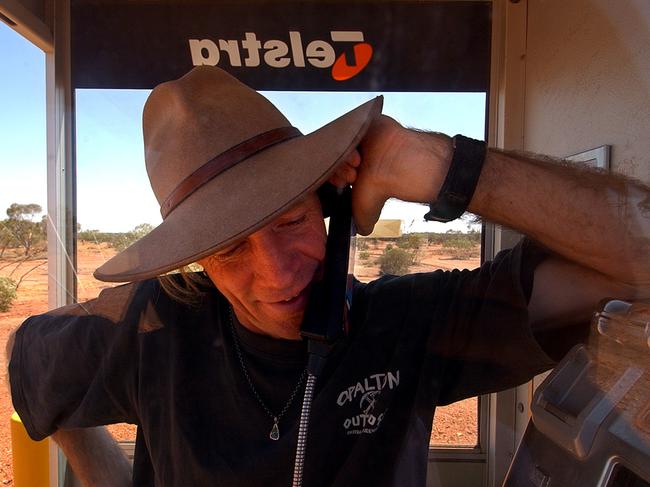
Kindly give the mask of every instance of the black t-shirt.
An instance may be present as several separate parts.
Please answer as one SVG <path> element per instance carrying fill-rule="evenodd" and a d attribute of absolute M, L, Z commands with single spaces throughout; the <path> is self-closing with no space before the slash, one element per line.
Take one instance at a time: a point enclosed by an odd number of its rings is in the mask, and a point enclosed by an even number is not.
<path fill-rule="evenodd" d="M 30 436 L 39 440 L 59 428 L 73 428 L 123 422 L 139 424 L 134 467 L 134 486 L 291 486 L 302 391 L 280 421 L 280 440 L 268 438 L 273 422 L 247 384 L 233 341 L 230 306 L 216 289 L 209 289 L 199 308 L 187 307 L 168 298 L 155 279 L 104 290 L 97 299 L 28 319 L 18 331 L 9 370 L 14 404 Z M 367 285 L 356 283 L 349 336 L 337 345 L 317 385 L 311 416 L 303 484 L 311 486 L 384 486 L 425 485 L 428 446 L 434 408 L 467 397 L 515 386 L 554 364 L 534 339 L 526 318 L 534 268 L 544 255 L 536 247 L 526 242 L 474 271 L 451 271 L 382 278 Z M 306 348 L 303 342 L 277 340 L 257 335 L 233 323 L 255 389 L 271 411 L 280 412 L 305 368 Z"/>

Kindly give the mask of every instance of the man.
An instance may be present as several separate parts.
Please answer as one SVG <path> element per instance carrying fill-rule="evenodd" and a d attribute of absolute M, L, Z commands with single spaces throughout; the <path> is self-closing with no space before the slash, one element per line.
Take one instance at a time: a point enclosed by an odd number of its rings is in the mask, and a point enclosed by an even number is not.
<path fill-rule="evenodd" d="M 424 485 L 431 420 L 436 405 L 513 386 L 550 367 L 582 333 L 597 302 L 608 296 L 630 299 L 649 298 L 650 190 L 639 183 L 484 148 L 480 142 L 408 130 L 380 113 L 381 99 L 370 101 L 307 136 L 300 136 L 269 102 L 218 68 L 202 67 L 153 90 L 143 116 L 146 164 L 165 221 L 147 236 L 97 270 L 99 279 L 139 282 L 104 291 L 98 299 L 30 319 L 18 330 L 9 369 L 14 403 L 30 434 L 37 439 L 53 433 L 87 485 L 125 485 L 123 462 L 118 456 L 97 454 L 89 445 L 100 445 L 113 452 L 102 430 L 74 430 L 121 421 L 139 424 L 133 485 L 290 485 L 292 476 L 301 396 L 305 380 L 306 349 L 298 334 L 311 288 L 322 277 L 325 246 L 322 205 L 315 191 L 327 181 L 336 186 L 352 185 L 353 215 L 360 233 L 370 233 L 387 198 L 431 204 L 430 218 L 451 219 L 465 209 L 525 233 L 529 239 L 476 270 L 383 278 L 368 285 L 355 284 L 349 336 L 335 346 L 317 383 L 304 468 L 304 485 Z M 197 260 L 210 280 L 198 283 L 196 274 L 159 281 L 149 279 Z"/>

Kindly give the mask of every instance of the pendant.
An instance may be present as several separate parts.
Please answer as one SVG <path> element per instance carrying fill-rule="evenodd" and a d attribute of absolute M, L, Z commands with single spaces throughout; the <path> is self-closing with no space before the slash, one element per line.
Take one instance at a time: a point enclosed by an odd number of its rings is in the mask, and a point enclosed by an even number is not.
<path fill-rule="evenodd" d="M 275 441 L 279 440 L 280 434 L 278 424 L 278 418 L 276 417 L 275 416 L 273 420 L 274 422 L 273 426 L 269 435 L 270 439 Z"/>

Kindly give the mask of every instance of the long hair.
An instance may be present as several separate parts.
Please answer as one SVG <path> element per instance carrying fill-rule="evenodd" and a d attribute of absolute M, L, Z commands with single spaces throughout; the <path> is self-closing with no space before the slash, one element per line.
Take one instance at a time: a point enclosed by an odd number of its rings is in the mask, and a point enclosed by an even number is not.
<path fill-rule="evenodd" d="M 205 272 L 197 270 L 198 265 L 192 264 L 189 266 L 185 266 L 165 275 L 158 276 L 158 280 L 164 292 L 171 298 L 178 302 L 192 307 L 196 307 L 200 306 L 202 300 L 208 289 L 214 287 L 212 282 Z"/>

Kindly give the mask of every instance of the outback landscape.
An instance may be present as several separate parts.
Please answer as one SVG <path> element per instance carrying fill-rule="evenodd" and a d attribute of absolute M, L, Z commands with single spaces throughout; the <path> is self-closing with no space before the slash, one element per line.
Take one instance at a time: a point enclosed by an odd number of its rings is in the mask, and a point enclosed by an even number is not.
<path fill-rule="evenodd" d="M 30 205 L 20 205 L 9 219 L 0 222 L 0 347 L 4 350 L 8 336 L 27 317 L 47 310 L 48 271 L 44 225 L 32 221 L 40 208 L 24 208 Z M 480 258 L 480 232 L 463 233 L 449 232 L 447 233 L 405 234 L 398 238 L 358 238 L 354 273 L 361 281 L 369 281 L 383 274 L 403 274 L 409 272 L 424 272 L 438 269 L 471 268 L 478 266 Z M 145 224 L 120 234 L 81 230 L 78 235 L 77 269 L 78 273 L 77 300 L 82 301 L 91 299 L 109 285 L 95 280 L 91 272 L 120 249 L 149 231 L 151 227 Z M 437 410 L 432 431 L 431 444 L 447 447 L 470 446 L 477 445 L 477 399 L 473 398 Z M 0 394 L 0 483 L 7 486 L 13 484 L 10 418 L 13 410 L 6 385 Z M 130 425 L 114 425 L 109 427 L 113 435 L 120 441 L 134 441 L 136 429 Z M 5 384 L 7 366 L 4 353 L 0 353 L 0 364 Z"/>

